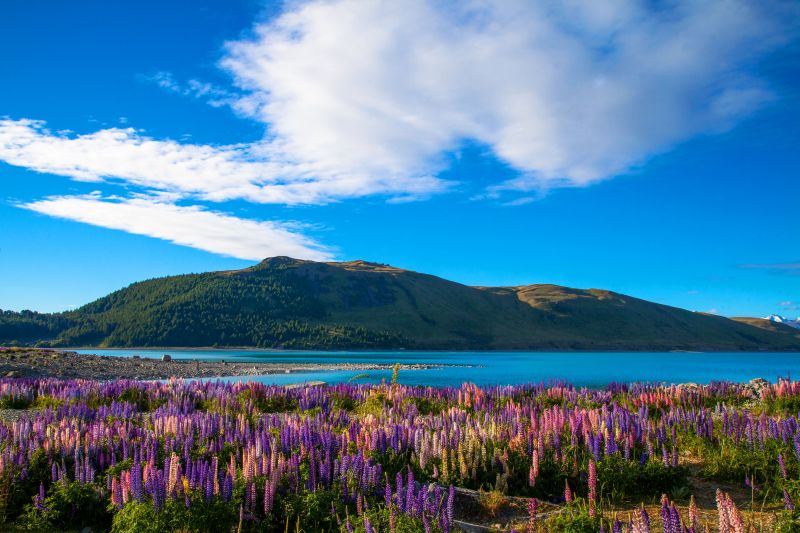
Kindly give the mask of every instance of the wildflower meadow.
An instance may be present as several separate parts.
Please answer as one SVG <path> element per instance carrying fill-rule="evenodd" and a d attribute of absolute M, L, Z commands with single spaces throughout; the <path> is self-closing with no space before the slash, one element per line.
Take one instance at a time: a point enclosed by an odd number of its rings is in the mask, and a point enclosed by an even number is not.
<path fill-rule="evenodd" d="M 800 531 L 800 516 L 794 509 L 800 495 L 800 384 L 785 379 L 757 390 L 746 384 L 714 383 L 709 385 L 611 384 L 601 389 L 578 388 L 565 383 L 480 388 L 467 383 L 457 388 L 411 387 L 396 383 L 283 387 L 244 382 L 170 380 L 159 382 L 34 379 L 1 379 L 0 407 L 6 415 L 0 424 L 0 529 L 12 531 L 107 531 L 448 532 L 467 530 L 537 532 L 699 533 L 703 532 Z"/>

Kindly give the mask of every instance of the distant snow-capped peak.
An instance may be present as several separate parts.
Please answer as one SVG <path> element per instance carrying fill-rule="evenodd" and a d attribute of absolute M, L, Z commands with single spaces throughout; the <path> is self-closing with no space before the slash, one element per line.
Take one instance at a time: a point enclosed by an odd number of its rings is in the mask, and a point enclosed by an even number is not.
<path fill-rule="evenodd" d="M 764 318 L 773 322 L 780 323 L 792 327 L 800 329 L 800 318 L 794 319 L 789 319 L 780 315 L 772 314 L 765 317 Z"/>

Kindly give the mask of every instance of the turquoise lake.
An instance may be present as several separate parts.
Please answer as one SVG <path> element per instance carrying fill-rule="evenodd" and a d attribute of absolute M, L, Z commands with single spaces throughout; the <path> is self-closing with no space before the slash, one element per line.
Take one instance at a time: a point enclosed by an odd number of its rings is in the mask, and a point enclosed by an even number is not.
<path fill-rule="evenodd" d="M 453 366 L 423 370 L 404 370 L 400 372 L 400 382 L 411 385 L 456 386 L 466 381 L 481 385 L 513 384 L 557 380 L 565 380 L 577 385 L 598 387 L 614 381 L 621 382 L 641 381 L 671 383 L 706 383 L 719 380 L 744 381 L 759 377 L 773 382 L 779 377 L 800 375 L 800 353 L 700 353 L 648 352 L 627 353 L 472 352 L 296 352 L 286 351 L 161 349 L 109 350 L 78 350 L 78 352 L 127 357 L 135 355 L 157 358 L 166 353 L 177 359 L 222 360 L 241 362 L 322 363 L 373 363 L 392 364 L 396 362 L 414 364 L 472 365 L 471 367 Z M 343 382 L 365 371 L 321 371 L 249 377 L 223 378 L 227 380 L 250 379 L 265 383 L 284 384 L 315 380 L 330 382 Z M 391 377 L 391 371 L 366 371 L 369 377 L 358 382 L 377 382 Z"/>

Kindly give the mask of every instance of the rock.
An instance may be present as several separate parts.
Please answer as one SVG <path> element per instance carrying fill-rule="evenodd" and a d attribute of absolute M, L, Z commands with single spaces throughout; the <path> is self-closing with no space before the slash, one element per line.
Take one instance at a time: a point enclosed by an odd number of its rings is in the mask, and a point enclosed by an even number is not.
<path fill-rule="evenodd" d="M 165 362 L 171 362 L 172 360 L 171 356 L 168 354 L 164 354 L 162 357 L 162 361 Z"/>
<path fill-rule="evenodd" d="M 770 386 L 770 383 L 766 380 L 762 378 L 756 378 L 751 380 L 748 384 L 750 388 L 753 392 L 753 397 L 760 398 L 764 390 Z"/>
<path fill-rule="evenodd" d="M 84 527 L 80 532 L 81 533 L 93 533 L 93 531 L 90 527 L 86 526 L 88 527 Z"/>
<path fill-rule="evenodd" d="M 19 377 L 19 372 L 17 371 L 12 371 L 14 370 L 7 372 L 5 375 L 5 377 L 10 378 L 14 378 Z"/>
<path fill-rule="evenodd" d="M 134 355 L 133 354 L 132 359 L 137 360 L 141 359 L 142 358 L 138 355 Z"/>

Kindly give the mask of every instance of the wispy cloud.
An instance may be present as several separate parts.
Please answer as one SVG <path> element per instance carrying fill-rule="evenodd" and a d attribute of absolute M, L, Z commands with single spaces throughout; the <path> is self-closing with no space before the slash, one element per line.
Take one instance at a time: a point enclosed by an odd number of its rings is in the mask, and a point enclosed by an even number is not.
<path fill-rule="evenodd" d="M 298 231 L 300 227 L 296 224 L 249 220 L 195 206 L 183 207 L 152 197 L 140 196 L 126 199 L 114 198 L 105 198 L 98 194 L 78 196 L 58 196 L 19 205 L 24 208 L 51 216 L 152 237 L 222 255 L 251 260 L 257 260 L 272 256 L 284 255 L 315 260 L 329 260 L 333 255 L 331 251 Z"/>
<path fill-rule="evenodd" d="M 225 89 L 213 84 L 195 79 L 190 79 L 183 83 L 176 80 L 172 73 L 164 71 L 160 71 L 150 75 L 143 75 L 139 77 L 144 81 L 155 84 L 165 90 L 184 96 L 188 96 L 200 99 L 214 107 L 229 106 L 234 105 L 237 100 L 241 98 L 241 94 Z"/>
<path fill-rule="evenodd" d="M 800 275 L 800 262 L 796 262 L 794 263 L 790 262 L 788 263 L 766 263 L 760 264 L 756 263 L 752 264 L 741 264 L 739 268 L 767 270 L 774 273 L 790 275 Z"/>
<path fill-rule="evenodd" d="M 121 180 L 135 185 L 219 202 L 239 198 L 259 203 L 303 204 L 320 204 L 339 199 L 376 194 L 405 197 L 426 195 L 441 191 L 449 184 L 433 177 L 412 177 L 387 180 L 380 176 L 356 175 L 331 176 L 315 173 L 306 167 L 269 156 L 269 148 L 262 144 L 248 144 L 221 146 L 203 145 L 153 139 L 132 128 L 111 128 L 84 135 L 49 131 L 42 121 L 0 119 L 0 160 L 36 171 L 66 176 L 82 181 Z"/>

